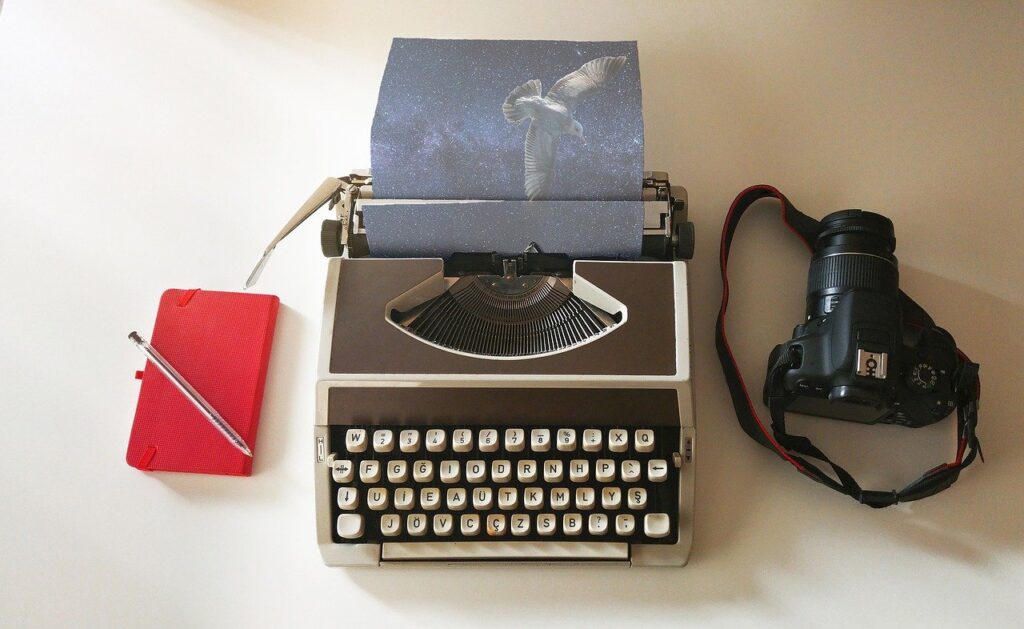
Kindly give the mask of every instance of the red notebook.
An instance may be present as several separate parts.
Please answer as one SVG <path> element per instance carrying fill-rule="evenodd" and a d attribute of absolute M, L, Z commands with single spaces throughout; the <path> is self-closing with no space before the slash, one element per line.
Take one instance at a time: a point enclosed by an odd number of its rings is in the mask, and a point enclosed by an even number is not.
<path fill-rule="evenodd" d="M 169 289 L 162 295 L 150 344 L 231 424 L 255 454 L 257 430 L 279 301 L 276 296 L 245 293 Z M 136 372 L 142 383 L 126 457 L 128 465 L 148 471 L 172 471 L 228 475 L 251 475 L 252 459 L 233 447 L 168 379 L 148 360 L 143 372 Z"/>

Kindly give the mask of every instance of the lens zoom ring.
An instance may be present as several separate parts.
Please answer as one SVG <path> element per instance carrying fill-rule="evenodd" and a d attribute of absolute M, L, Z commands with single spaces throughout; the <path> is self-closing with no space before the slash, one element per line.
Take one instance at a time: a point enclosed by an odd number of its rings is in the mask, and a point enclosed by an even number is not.
<path fill-rule="evenodd" d="M 808 293 L 814 293 L 821 290 L 834 288 L 853 289 L 866 289 L 880 291 L 895 291 L 898 286 L 898 271 L 895 265 L 885 259 L 870 255 L 854 254 L 836 254 L 813 260 L 810 266 L 808 280 Z"/>

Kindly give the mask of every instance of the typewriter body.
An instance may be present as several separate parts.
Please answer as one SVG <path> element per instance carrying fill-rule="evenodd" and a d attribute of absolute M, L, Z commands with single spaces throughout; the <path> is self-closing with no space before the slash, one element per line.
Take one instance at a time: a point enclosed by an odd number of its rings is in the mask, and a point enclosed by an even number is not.
<path fill-rule="evenodd" d="M 637 261 L 575 260 L 530 249 L 515 257 L 472 252 L 447 258 L 371 258 L 361 208 L 374 199 L 369 173 L 328 180 L 296 216 L 300 220 L 328 202 L 337 218 L 324 222 L 321 241 L 328 264 L 317 388 L 314 445 L 317 537 L 324 562 L 332 566 L 374 566 L 416 562 L 464 563 L 483 562 L 684 566 L 689 555 L 693 530 L 695 438 L 686 261 L 692 253 L 692 225 L 686 221 L 686 190 L 671 186 L 665 173 L 645 173 L 643 256 Z"/>

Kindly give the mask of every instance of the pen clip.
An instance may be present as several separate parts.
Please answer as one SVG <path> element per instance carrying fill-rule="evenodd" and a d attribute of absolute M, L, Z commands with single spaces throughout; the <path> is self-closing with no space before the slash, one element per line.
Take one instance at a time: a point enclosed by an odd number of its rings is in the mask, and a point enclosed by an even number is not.
<path fill-rule="evenodd" d="M 245 283 L 246 290 L 253 286 L 259 278 L 277 244 L 293 231 L 310 216 L 333 199 L 344 186 L 344 182 L 340 178 L 328 177 L 314 192 L 289 220 L 268 245 L 260 259 L 253 269 Z"/>

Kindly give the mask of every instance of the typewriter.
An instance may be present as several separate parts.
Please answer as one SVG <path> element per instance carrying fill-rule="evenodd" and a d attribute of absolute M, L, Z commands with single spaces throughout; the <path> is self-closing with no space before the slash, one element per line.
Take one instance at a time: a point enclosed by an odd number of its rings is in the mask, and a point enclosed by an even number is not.
<path fill-rule="evenodd" d="M 317 538 L 324 562 L 332 566 L 373 566 L 416 562 L 486 562 L 682 566 L 687 562 L 693 531 L 695 427 L 691 381 L 687 264 L 694 242 L 684 189 L 671 186 L 666 173 L 650 172 L 643 180 L 644 229 L 640 261 L 583 260 L 529 250 L 514 256 L 480 253 L 456 254 L 448 258 L 371 258 L 362 208 L 374 199 L 369 172 L 325 181 L 266 251 L 318 208 L 328 204 L 337 218 L 323 222 L 321 244 L 329 260 L 317 383 L 314 443 Z"/>
<path fill-rule="evenodd" d="M 687 193 L 662 172 L 644 172 L 639 54 L 635 42 L 394 39 L 382 77 L 370 140 L 373 170 L 325 180 L 269 245 L 247 284 L 252 283 L 278 242 L 324 205 L 335 215 L 322 223 L 321 246 L 328 261 L 313 434 L 317 537 L 324 563 L 333 566 L 484 562 L 680 566 L 687 562 L 693 531 L 695 428 L 691 379 L 687 265 L 693 249 L 693 225 L 687 219 Z"/>

